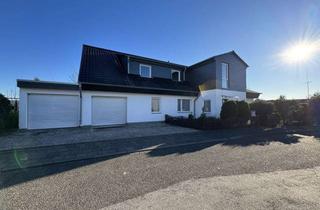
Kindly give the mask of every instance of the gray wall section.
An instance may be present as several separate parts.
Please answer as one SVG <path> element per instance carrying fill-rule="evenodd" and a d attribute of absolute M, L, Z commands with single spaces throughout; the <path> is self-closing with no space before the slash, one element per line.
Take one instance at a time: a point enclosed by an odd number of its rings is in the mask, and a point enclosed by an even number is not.
<path fill-rule="evenodd" d="M 164 67 L 156 65 L 145 64 L 146 65 L 150 65 L 152 69 L 151 71 L 152 73 L 152 77 L 160 78 L 171 79 L 171 70 L 173 69 L 166 67 Z M 130 61 L 129 66 L 129 72 L 130 74 L 134 74 L 139 75 L 139 69 L 140 64 L 144 64 L 136 61 Z M 183 73 L 184 72 L 180 71 L 181 79 L 183 79 Z"/>
<path fill-rule="evenodd" d="M 187 70 L 186 76 L 186 80 L 191 82 L 191 83 L 196 85 L 198 86 L 208 82 L 208 81 L 212 81 L 212 83 L 215 83 L 216 79 L 216 66 L 214 61 L 211 61 L 211 62 L 197 67 L 192 69 Z M 210 88 L 215 88 L 211 86 L 210 86 Z"/>
<path fill-rule="evenodd" d="M 229 64 L 229 90 L 232 90 L 245 92 L 246 90 L 246 70 L 247 66 L 236 56 L 232 53 L 228 53 L 221 56 L 219 56 L 215 58 L 216 68 L 217 69 L 216 73 L 216 77 L 220 79 L 217 80 L 217 88 L 221 89 L 222 87 L 221 80 L 222 82 L 222 70 L 221 63 L 225 63 Z"/>
<path fill-rule="evenodd" d="M 208 90 L 211 89 L 222 89 L 222 83 L 221 85 L 222 77 L 222 70 L 221 63 L 225 62 L 229 64 L 229 86 L 228 90 L 240 91 L 245 92 L 246 90 L 246 70 L 247 66 L 235 55 L 233 53 L 224 54 L 216 57 L 210 61 L 206 62 L 206 63 L 191 69 L 187 69 L 186 79 L 196 85 L 201 87 L 200 89 Z"/>

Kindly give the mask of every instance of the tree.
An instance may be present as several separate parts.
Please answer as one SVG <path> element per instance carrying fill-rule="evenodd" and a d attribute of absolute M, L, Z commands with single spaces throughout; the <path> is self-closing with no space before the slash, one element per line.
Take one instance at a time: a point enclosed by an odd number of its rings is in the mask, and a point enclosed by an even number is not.
<path fill-rule="evenodd" d="M 274 102 L 274 106 L 276 110 L 279 114 L 281 118 L 282 119 L 284 124 L 286 124 L 288 119 L 289 113 L 289 104 L 284 95 L 280 95 L 279 99 L 275 100 Z"/>
<path fill-rule="evenodd" d="M 73 73 L 69 75 L 69 79 L 72 83 L 77 84 L 78 82 L 78 72 L 74 71 Z"/>
<path fill-rule="evenodd" d="M 9 100 L 10 99 L 7 99 L 4 95 L 0 94 L 0 129 L 5 127 L 5 121 L 9 115 L 10 112 L 12 108 L 11 104 Z"/>

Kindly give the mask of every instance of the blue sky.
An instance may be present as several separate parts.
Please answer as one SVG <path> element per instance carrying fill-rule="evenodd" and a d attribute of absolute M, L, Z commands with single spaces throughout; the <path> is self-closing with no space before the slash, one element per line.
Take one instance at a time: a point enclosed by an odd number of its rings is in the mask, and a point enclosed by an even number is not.
<path fill-rule="evenodd" d="M 73 1 L 57 0 L 53 1 L 11 0 L 0 2 L 0 92 L 7 94 L 15 90 L 16 78 L 29 79 L 37 77 L 43 80 L 63 81 L 70 82 L 70 76 L 77 72 L 79 67 L 82 44 L 87 44 L 178 63 L 189 65 L 211 56 L 233 50 L 237 52 L 250 66 L 247 72 L 247 87 L 263 93 L 262 98 L 268 99 L 278 97 L 281 93 L 289 98 L 306 98 L 306 71 L 308 70 L 311 86 L 311 92 L 320 91 L 320 56 L 315 56 L 312 61 L 298 66 L 283 63 L 277 54 L 293 42 L 303 38 L 320 40 L 320 1 L 305 0 L 244 1 L 217 1 L 159 0 L 131 1 L 127 0 Z"/>

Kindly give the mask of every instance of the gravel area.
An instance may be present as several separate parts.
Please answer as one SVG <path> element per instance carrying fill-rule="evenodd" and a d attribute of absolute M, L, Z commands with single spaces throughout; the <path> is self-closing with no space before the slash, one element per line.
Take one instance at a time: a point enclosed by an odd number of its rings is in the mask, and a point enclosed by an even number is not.
<path fill-rule="evenodd" d="M 182 127 L 169 125 L 162 122 L 154 122 L 150 123 L 143 123 L 129 124 L 125 126 L 117 127 L 102 127 L 98 128 L 90 127 L 72 128 L 35 130 L 19 130 L 15 132 L 4 135 L 0 135 L 0 150 L 4 150 L 21 148 L 30 147 L 54 145 L 68 144 L 84 142 L 100 141 L 104 141 L 118 139 L 136 138 L 137 137 L 152 136 L 183 133 L 193 132 L 197 132 L 198 130 Z"/>
<path fill-rule="evenodd" d="M 187 180 L 219 176 L 225 176 L 245 174 L 251 174 L 287 170 L 312 168 L 320 165 L 320 150 L 319 135 L 314 136 L 292 135 L 283 140 L 283 135 L 276 136 L 274 135 L 247 139 L 239 139 L 233 143 L 203 144 L 167 149 L 155 150 L 127 155 L 110 157 L 103 159 L 88 160 L 27 169 L 2 173 L 0 183 L 0 209 L 98 209 L 131 199 Z"/>

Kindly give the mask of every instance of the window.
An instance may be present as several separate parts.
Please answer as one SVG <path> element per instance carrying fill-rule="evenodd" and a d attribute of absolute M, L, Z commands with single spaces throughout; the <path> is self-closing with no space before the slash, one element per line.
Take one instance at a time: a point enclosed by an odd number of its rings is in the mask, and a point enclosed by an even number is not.
<path fill-rule="evenodd" d="M 176 70 L 172 70 L 171 72 L 171 76 L 173 81 L 181 81 L 180 75 L 180 71 Z"/>
<path fill-rule="evenodd" d="M 152 97 L 152 104 L 151 109 L 152 113 L 159 113 L 160 111 L 160 98 L 158 97 Z"/>
<path fill-rule="evenodd" d="M 228 88 L 229 84 L 229 65 L 226 63 L 221 63 L 222 71 L 222 88 Z"/>
<path fill-rule="evenodd" d="M 142 64 L 140 64 L 140 76 L 143 77 L 151 78 L 151 66 Z"/>
<path fill-rule="evenodd" d="M 209 113 L 210 111 L 211 113 L 211 100 L 205 100 L 204 103 L 203 112 Z"/>
<path fill-rule="evenodd" d="M 190 112 L 190 100 L 188 99 L 178 99 L 177 102 L 178 102 L 177 107 L 178 112 Z"/>

